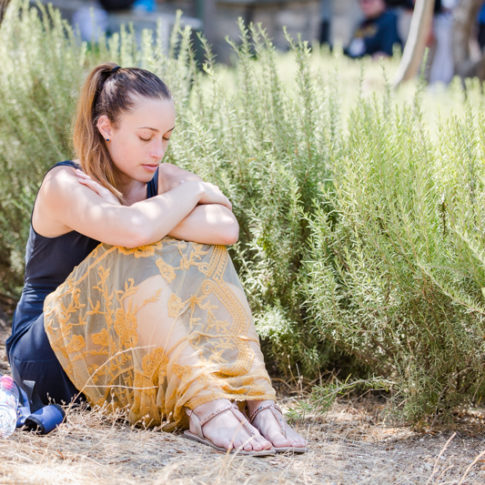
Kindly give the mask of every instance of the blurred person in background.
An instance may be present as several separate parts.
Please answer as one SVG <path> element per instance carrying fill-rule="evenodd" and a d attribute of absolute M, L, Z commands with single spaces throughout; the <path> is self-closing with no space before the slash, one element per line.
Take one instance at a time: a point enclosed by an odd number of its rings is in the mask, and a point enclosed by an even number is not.
<path fill-rule="evenodd" d="M 481 51 L 483 51 L 485 47 L 485 3 L 484 3 L 481 8 L 478 14 L 477 19 L 478 26 L 477 27 L 477 38 Z"/>
<path fill-rule="evenodd" d="M 351 58 L 359 58 L 367 55 L 374 56 L 392 56 L 393 52 L 394 46 L 402 46 L 397 27 L 397 16 L 394 11 L 388 10 L 385 0 L 359 0 L 359 5 L 362 11 L 364 18 L 356 29 L 348 46 L 344 49 L 344 53 Z"/>
<path fill-rule="evenodd" d="M 109 34 L 109 21 L 108 16 L 110 12 L 115 12 L 131 10 L 140 12 L 153 13 L 156 9 L 156 4 L 155 0 L 86 0 L 84 5 L 77 10 L 73 16 L 73 26 L 78 30 L 83 41 L 97 43 L 103 35 Z"/>
<path fill-rule="evenodd" d="M 320 44 L 324 44 L 331 45 L 331 21 L 333 14 L 333 4 L 334 0 L 320 0 L 320 23 L 319 40 Z"/>
<path fill-rule="evenodd" d="M 452 46 L 453 38 L 453 10 L 457 4 L 457 0 L 435 0 L 435 6 L 432 30 L 432 49 L 431 53 L 432 57 L 429 74 L 429 84 L 440 83 L 448 84 L 452 79 L 454 72 L 454 66 Z"/>
<path fill-rule="evenodd" d="M 414 8 L 415 0 L 388 0 L 387 2 L 388 6 L 392 7 L 396 11 L 398 18 L 398 34 L 404 46 L 407 40 L 409 33 L 412 16 Z"/>

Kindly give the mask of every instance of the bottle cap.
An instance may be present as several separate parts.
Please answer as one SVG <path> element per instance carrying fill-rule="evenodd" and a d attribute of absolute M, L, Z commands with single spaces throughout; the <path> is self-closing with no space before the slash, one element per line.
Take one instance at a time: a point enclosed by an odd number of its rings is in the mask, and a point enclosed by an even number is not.
<path fill-rule="evenodd" d="M 0 382 L 2 385 L 6 390 L 10 390 L 13 389 L 14 385 L 14 382 L 11 376 L 5 375 L 0 377 Z"/>

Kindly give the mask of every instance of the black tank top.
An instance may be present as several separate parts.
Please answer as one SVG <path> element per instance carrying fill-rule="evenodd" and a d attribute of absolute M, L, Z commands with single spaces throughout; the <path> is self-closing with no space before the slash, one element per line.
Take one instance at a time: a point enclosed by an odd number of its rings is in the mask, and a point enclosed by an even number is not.
<path fill-rule="evenodd" d="M 51 238 L 42 236 L 35 231 L 31 221 L 28 241 L 26 246 L 24 287 L 13 317 L 12 334 L 7 341 L 7 353 L 23 334 L 29 329 L 31 324 L 42 314 L 44 301 L 47 295 L 52 292 L 64 281 L 71 272 L 100 242 L 75 231 L 69 232 L 60 236 Z M 147 199 L 158 194 L 158 168 L 155 175 L 147 184 Z M 56 163 L 50 170 L 59 166 L 69 166 L 81 168 L 71 160 Z"/>

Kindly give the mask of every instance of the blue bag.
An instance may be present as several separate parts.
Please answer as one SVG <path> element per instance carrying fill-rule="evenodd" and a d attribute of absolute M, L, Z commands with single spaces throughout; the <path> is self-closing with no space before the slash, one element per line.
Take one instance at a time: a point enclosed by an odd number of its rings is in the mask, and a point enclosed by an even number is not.
<path fill-rule="evenodd" d="M 39 434 L 46 434 L 52 431 L 64 421 L 65 417 L 65 411 L 57 404 L 44 405 L 39 402 L 32 402 L 33 388 L 36 382 L 30 381 L 23 381 L 22 386 L 18 386 L 19 390 L 19 404 L 17 412 L 18 417 L 17 422 L 17 428 L 23 428 L 27 430 L 35 431 Z M 31 409 L 36 409 L 32 413 Z"/>

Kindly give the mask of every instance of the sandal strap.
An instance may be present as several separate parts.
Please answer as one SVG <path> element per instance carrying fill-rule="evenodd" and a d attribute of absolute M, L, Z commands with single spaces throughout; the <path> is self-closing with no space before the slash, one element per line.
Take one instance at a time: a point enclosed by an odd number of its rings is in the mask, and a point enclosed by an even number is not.
<path fill-rule="evenodd" d="M 268 402 L 260 405 L 251 413 L 249 419 L 250 423 L 252 423 L 258 414 L 267 409 L 270 409 L 273 413 L 274 415 L 274 410 L 276 410 L 281 416 L 282 418 L 283 414 L 283 413 L 281 409 L 276 403 L 272 402 Z"/>
<path fill-rule="evenodd" d="M 228 403 L 228 404 L 208 414 L 202 418 L 200 419 L 200 423 L 201 427 L 202 427 L 213 419 L 217 416 L 229 410 L 232 410 L 233 406 L 233 404 L 232 403 Z"/>
<path fill-rule="evenodd" d="M 205 425 L 217 416 L 227 411 L 231 411 L 239 422 L 246 430 L 252 437 L 259 432 L 249 423 L 247 419 L 239 410 L 235 404 L 229 402 L 229 403 L 203 417 L 199 417 L 194 411 L 190 409 L 186 409 L 186 413 L 192 421 L 196 429 L 196 434 L 203 438 L 205 437 L 202 429 L 204 425 Z"/>
<path fill-rule="evenodd" d="M 270 410 L 274 417 L 280 425 L 282 435 L 286 438 L 287 436 L 287 426 L 285 421 L 283 417 L 283 413 L 280 407 L 276 403 L 272 402 L 268 402 L 260 405 L 251 413 L 249 420 L 252 425 L 254 420 L 262 411 L 266 410 Z"/>
<path fill-rule="evenodd" d="M 232 411 L 235 416 L 246 431 L 251 436 L 259 435 L 260 434 L 258 430 L 249 422 L 247 416 L 241 412 L 236 404 L 233 404 L 233 408 Z"/>

